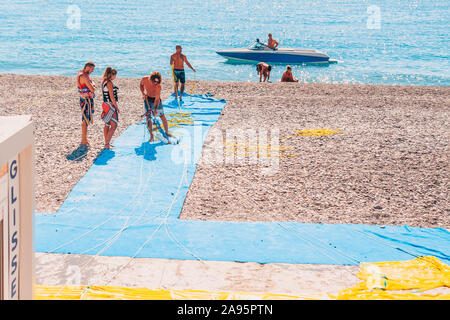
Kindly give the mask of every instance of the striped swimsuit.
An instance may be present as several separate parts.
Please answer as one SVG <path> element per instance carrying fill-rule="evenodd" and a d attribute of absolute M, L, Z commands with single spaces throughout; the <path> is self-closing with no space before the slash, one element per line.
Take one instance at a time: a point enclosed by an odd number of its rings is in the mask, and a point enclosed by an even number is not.
<path fill-rule="evenodd" d="M 102 85 L 103 101 L 102 107 L 103 111 L 101 115 L 101 119 L 104 121 L 106 125 L 110 125 L 111 121 L 117 124 L 118 124 L 119 119 L 118 118 L 118 113 L 117 109 L 113 104 L 110 95 L 108 87 L 107 88 L 108 81 L 104 81 Z M 118 87 L 113 84 L 113 93 L 116 103 L 118 102 Z"/>

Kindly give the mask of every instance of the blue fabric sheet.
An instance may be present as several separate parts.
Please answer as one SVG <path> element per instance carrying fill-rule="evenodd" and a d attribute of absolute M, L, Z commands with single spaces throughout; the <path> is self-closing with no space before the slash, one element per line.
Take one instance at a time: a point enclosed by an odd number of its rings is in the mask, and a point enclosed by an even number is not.
<path fill-rule="evenodd" d="M 446 229 L 399 226 L 380 226 L 345 224 L 314 224 L 290 222 L 229 222 L 180 220 L 179 216 L 189 187 L 193 178 L 206 134 L 219 117 L 225 102 L 207 96 L 185 95 L 181 111 L 192 113 L 195 124 L 172 129 L 180 139 L 180 145 L 169 145 L 158 142 L 148 143 L 149 136 L 144 122 L 130 126 L 114 142 L 115 150 L 106 150 L 97 159 L 94 164 L 74 188 L 58 211 L 53 214 L 36 214 L 36 251 L 44 252 L 115 256 L 234 261 L 268 263 L 272 262 L 318 264 L 357 265 L 362 262 L 409 260 L 417 256 L 434 255 L 446 263 L 450 263 L 450 234 Z M 165 113 L 178 112 L 178 103 L 171 97 L 164 105 Z"/>

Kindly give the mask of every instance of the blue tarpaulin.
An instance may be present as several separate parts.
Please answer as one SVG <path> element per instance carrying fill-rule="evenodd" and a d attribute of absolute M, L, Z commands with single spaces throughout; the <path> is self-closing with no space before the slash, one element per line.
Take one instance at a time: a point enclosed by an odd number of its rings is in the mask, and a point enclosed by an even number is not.
<path fill-rule="evenodd" d="M 114 142 L 115 149 L 103 151 L 84 177 L 78 182 L 58 211 L 51 214 L 36 214 L 36 250 L 40 252 L 179 259 L 217 260 L 268 263 L 272 262 L 287 263 L 357 265 L 361 262 L 370 262 L 408 260 L 417 256 L 433 255 L 445 262 L 450 263 L 450 232 L 441 228 L 421 228 L 402 226 L 379 226 L 348 224 L 314 224 L 291 222 L 229 222 L 180 220 L 179 216 L 189 187 L 193 178 L 207 132 L 218 119 L 226 101 L 205 96 L 186 95 L 180 112 L 190 113 L 195 123 L 172 129 L 180 139 L 180 145 L 168 145 L 161 142 L 148 142 L 149 136 L 144 122 L 130 126 Z M 166 113 L 179 112 L 179 106 L 172 98 L 164 105 Z"/>

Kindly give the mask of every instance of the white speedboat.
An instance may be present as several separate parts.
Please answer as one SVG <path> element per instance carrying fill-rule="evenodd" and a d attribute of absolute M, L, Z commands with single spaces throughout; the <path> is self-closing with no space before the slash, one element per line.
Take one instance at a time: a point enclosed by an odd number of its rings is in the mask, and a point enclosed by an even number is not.
<path fill-rule="evenodd" d="M 331 62 L 329 56 L 325 53 L 318 50 L 310 49 L 297 49 L 281 48 L 273 49 L 262 43 L 258 39 L 246 48 L 240 48 L 216 51 L 216 53 L 230 60 L 255 62 L 278 63 L 294 64 L 309 63 L 324 63 Z"/>

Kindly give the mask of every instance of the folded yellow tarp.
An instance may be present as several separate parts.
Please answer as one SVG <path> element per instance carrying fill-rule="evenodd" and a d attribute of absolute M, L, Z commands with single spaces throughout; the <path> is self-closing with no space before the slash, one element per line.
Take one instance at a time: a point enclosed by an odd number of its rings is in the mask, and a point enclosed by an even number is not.
<path fill-rule="evenodd" d="M 109 286 L 66 286 L 62 287 L 56 286 L 45 286 L 39 285 L 35 287 L 35 299 L 42 300 L 112 300 L 287 300 L 310 299 L 316 299 L 319 297 L 302 297 L 278 294 L 237 292 L 235 293 L 229 292 L 212 292 L 192 290 L 172 290 L 158 289 L 136 288 L 117 287 Z"/>
<path fill-rule="evenodd" d="M 450 288 L 450 267 L 442 262 L 437 258 L 432 256 L 424 256 L 412 260 L 392 262 L 366 263 L 361 263 L 361 272 L 356 275 L 364 281 L 349 289 L 343 290 L 334 298 L 346 300 L 363 300 L 386 299 L 417 300 L 427 299 L 450 300 L 450 293 L 441 294 L 437 293 L 433 294 L 425 293 L 425 291 L 442 287 Z"/>
<path fill-rule="evenodd" d="M 35 287 L 35 299 L 42 300 L 64 300 L 71 299 L 75 300 L 86 299 L 93 300 L 97 299 L 128 300 L 181 300 L 185 299 L 194 300 L 282 300 L 315 299 L 362 300 L 388 299 L 415 300 L 427 299 L 450 300 L 450 293 L 437 293 L 431 294 L 424 292 L 433 289 L 450 287 L 450 267 L 442 262 L 437 258 L 432 256 L 426 256 L 407 261 L 368 263 L 360 263 L 361 271 L 356 275 L 364 281 L 349 289 L 342 290 L 337 296 L 330 295 L 326 297 L 322 295 L 298 296 L 264 293 L 232 292 L 212 292 L 196 290 L 182 290 L 133 288 L 106 286 L 44 286 L 40 285 Z"/>

